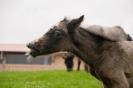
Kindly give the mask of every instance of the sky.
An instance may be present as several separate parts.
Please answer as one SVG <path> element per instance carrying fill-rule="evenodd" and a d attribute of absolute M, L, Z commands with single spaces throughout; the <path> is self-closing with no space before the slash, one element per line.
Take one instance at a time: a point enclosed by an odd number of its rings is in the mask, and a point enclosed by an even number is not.
<path fill-rule="evenodd" d="M 133 38 L 133 0 L 0 0 L 0 43 L 18 43 L 20 44 L 27 43 L 41 36 L 47 32 L 50 28 L 51 27 L 57 23 L 65 17 L 74 18 L 81 16 L 81 15 L 85 15 L 85 17 L 84 21 L 81 25 L 86 27 L 90 25 L 112 26 L 114 26 L 118 25 L 123 27 L 127 33 L 131 35 Z"/>

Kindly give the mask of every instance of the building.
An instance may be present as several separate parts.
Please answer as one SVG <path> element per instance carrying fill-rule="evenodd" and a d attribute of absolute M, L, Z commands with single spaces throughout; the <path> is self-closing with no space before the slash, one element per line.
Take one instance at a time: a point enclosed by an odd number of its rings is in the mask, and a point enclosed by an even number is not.
<path fill-rule="evenodd" d="M 28 63 L 33 64 L 51 64 L 51 60 L 50 56 L 42 56 L 32 59 L 32 61 L 30 62 L 27 61 L 27 58 L 28 56 L 24 54 L 29 51 L 28 48 L 25 47 L 25 45 L 19 44 L 0 44 L 1 59 L 1 63 L 12 64 L 30 64 Z"/>
<path fill-rule="evenodd" d="M 52 55 L 40 56 L 39 56 L 35 58 L 31 58 L 31 61 L 29 61 L 27 60 L 28 56 L 25 53 L 29 51 L 29 49 L 25 46 L 27 45 L 21 44 L 0 44 L 0 71 L 17 71 L 15 70 L 23 71 L 27 71 L 40 70 L 44 70 L 59 69 L 65 69 L 64 60 L 62 59 L 63 53 L 57 53 Z M 76 64 L 75 67 L 76 69 Z"/>
<path fill-rule="evenodd" d="M 12 69 L 16 70 L 14 69 L 26 70 L 27 67 L 25 66 L 32 66 L 36 69 L 38 68 L 34 67 L 35 66 L 39 67 L 37 66 L 42 65 L 49 65 L 53 62 L 51 61 L 52 59 L 50 55 L 46 56 L 40 56 L 36 58 L 30 58 L 33 59 L 29 62 L 28 63 L 27 58 L 28 56 L 24 54 L 30 50 L 23 44 L 0 44 L 0 65 L 1 63 L 0 69 L 3 70 L 14 70 Z"/>

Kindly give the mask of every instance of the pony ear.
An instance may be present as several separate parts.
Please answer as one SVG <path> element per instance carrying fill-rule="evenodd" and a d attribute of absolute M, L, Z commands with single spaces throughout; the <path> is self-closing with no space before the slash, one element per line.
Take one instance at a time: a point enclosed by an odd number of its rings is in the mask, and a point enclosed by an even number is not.
<path fill-rule="evenodd" d="M 80 16 L 79 18 L 75 19 L 74 19 L 70 22 L 74 25 L 80 25 L 84 18 L 84 15 Z"/>
<path fill-rule="evenodd" d="M 67 20 L 68 22 L 67 17 L 64 17 L 63 21 L 67 22 Z"/>
<path fill-rule="evenodd" d="M 79 28 L 79 26 L 83 20 L 84 19 L 84 15 L 80 16 L 80 17 L 76 19 L 72 19 L 68 24 L 67 26 L 68 32 L 74 32 L 74 28 L 75 30 L 78 26 Z"/>

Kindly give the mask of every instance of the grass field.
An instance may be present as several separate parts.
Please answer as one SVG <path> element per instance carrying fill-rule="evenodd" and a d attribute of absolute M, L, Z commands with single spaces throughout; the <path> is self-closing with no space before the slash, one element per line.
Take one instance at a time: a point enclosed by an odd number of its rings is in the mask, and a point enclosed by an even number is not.
<path fill-rule="evenodd" d="M 0 72 L 0 88 L 102 88 L 102 86 L 101 82 L 100 82 L 93 77 L 87 73 L 83 71 L 77 72 L 78 71 L 73 72 L 59 71 L 41 71 L 37 72 Z"/>

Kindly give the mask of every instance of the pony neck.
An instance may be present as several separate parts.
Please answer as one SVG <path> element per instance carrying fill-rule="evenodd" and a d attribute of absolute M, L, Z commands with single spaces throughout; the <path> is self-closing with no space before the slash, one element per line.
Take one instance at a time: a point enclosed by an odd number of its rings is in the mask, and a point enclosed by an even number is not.
<path fill-rule="evenodd" d="M 93 65 L 98 58 L 99 60 L 99 54 L 101 53 L 100 51 L 101 49 L 99 48 L 103 45 L 104 39 L 99 37 L 99 36 L 94 35 L 90 33 L 84 29 L 82 28 L 78 28 L 80 29 L 76 30 L 73 36 L 70 36 L 73 38 L 71 38 L 74 45 L 73 49 L 72 50 L 73 53 L 75 54 L 85 62 L 90 65 Z"/>

